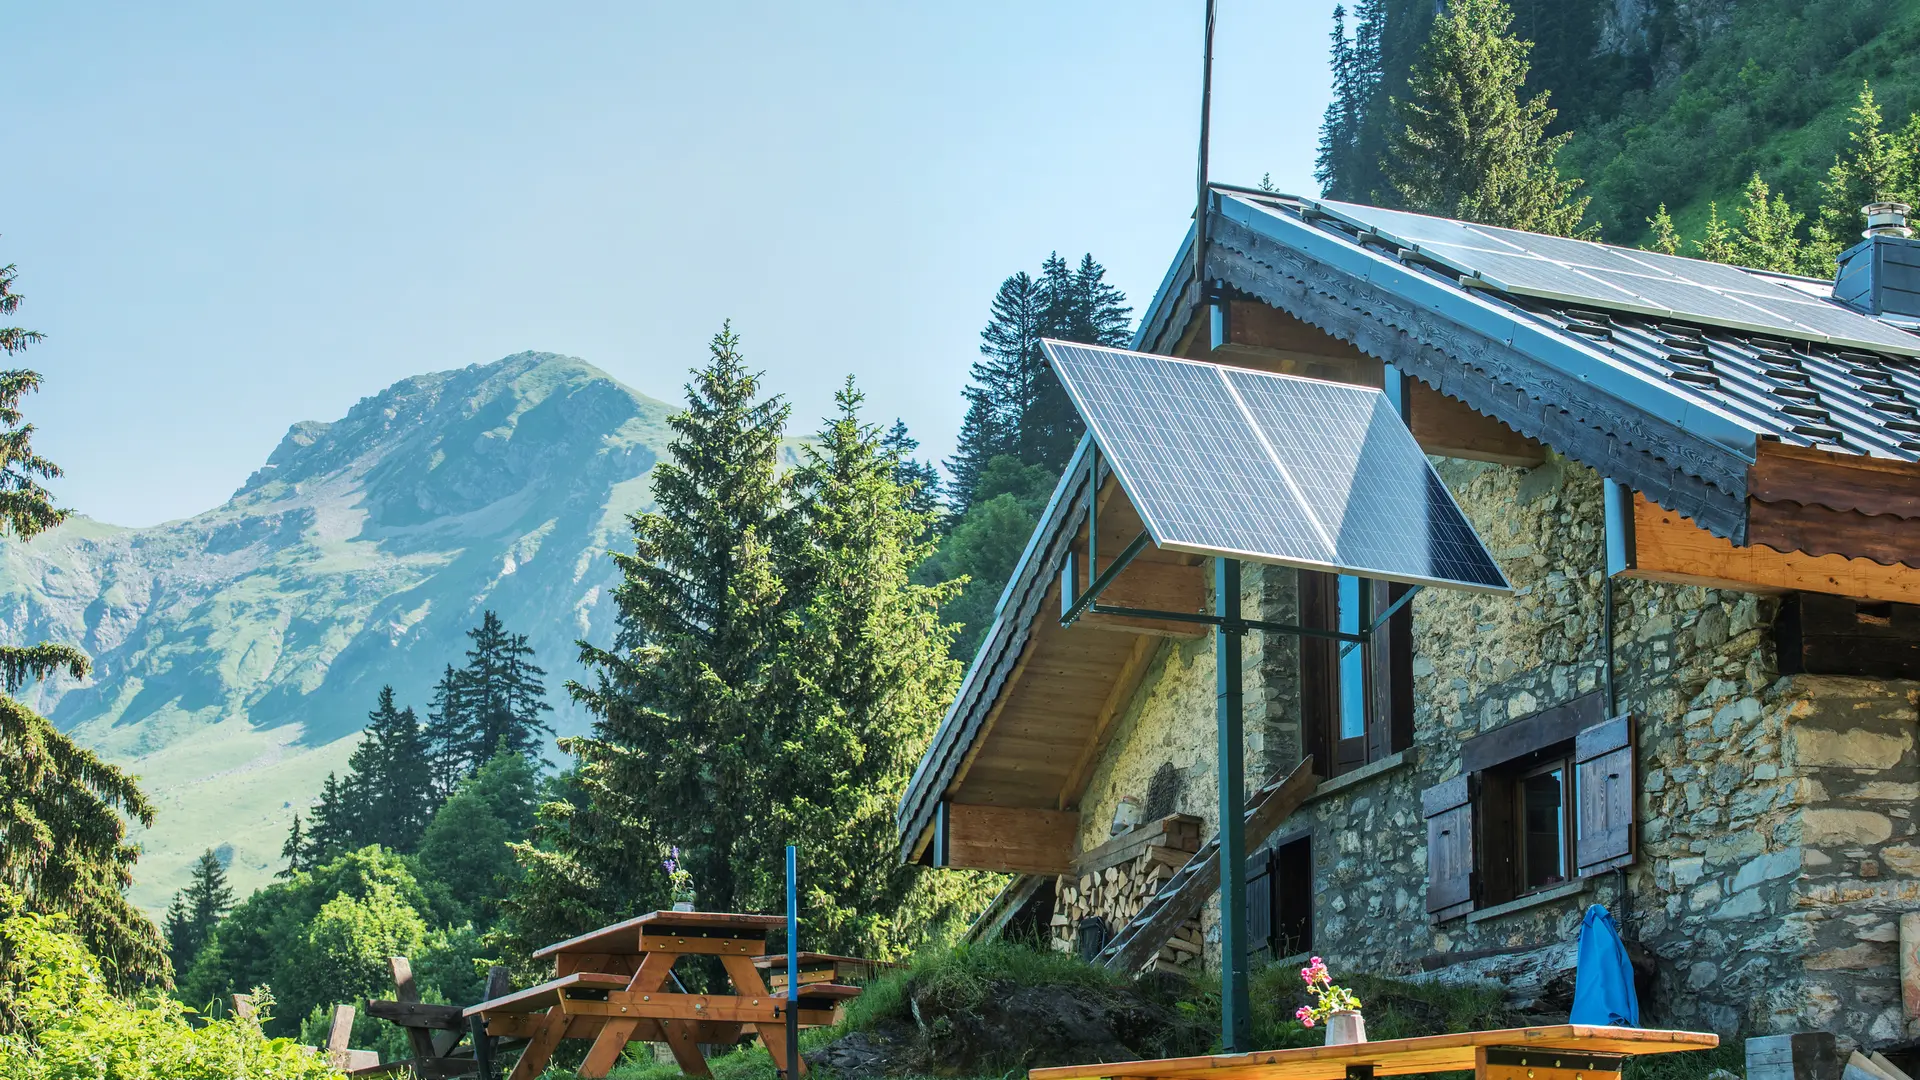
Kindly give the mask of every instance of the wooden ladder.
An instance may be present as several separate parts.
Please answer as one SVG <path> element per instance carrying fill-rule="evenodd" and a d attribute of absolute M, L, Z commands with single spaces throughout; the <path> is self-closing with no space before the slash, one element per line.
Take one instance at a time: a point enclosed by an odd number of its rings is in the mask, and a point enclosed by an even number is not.
<path fill-rule="evenodd" d="M 1095 964 L 1131 975 L 1145 967 L 1180 926 L 1198 914 L 1207 897 L 1218 889 L 1220 881 L 1218 834 L 1207 840 L 1097 955 Z M 1310 757 L 1303 760 L 1288 776 L 1271 779 L 1249 797 L 1243 819 L 1246 848 L 1256 848 L 1313 793 L 1318 784 Z"/>

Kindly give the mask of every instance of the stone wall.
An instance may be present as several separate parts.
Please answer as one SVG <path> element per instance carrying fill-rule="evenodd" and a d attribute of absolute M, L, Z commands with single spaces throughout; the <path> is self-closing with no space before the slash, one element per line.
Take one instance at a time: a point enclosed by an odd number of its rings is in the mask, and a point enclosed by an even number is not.
<path fill-rule="evenodd" d="M 1563 957 L 1587 904 L 1607 903 L 1629 939 L 1655 958 L 1654 996 L 1642 1004 L 1650 1021 L 1736 1033 L 1819 1027 L 1875 1045 L 1902 1036 L 1894 944 L 1898 911 L 1920 908 L 1920 844 L 1909 809 L 1920 788 L 1914 684 L 1778 675 L 1770 634 L 1776 603 L 1754 595 L 1631 580 L 1615 583 L 1615 669 L 1619 707 L 1636 715 L 1641 776 L 1639 857 L 1633 867 L 1435 926 L 1425 914 L 1426 839 L 1419 792 L 1458 774 L 1460 743 L 1506 722 L 1602 688 L 1605 533 L 1599 476 L 1556 458 L 1534 469 L 1442 460 L 1440 473 L 1516 587 L 1511 598 L 1427 589 L 1414 600 L 1415 744 L 1400 755 L 1331 784 L 1280 830 L 1279 840 L 1311 835 L 1316 869 L 1315 945 L 1336 967 L 1465 979 L 1524 962 L 1532 949 Z M 1215 824 L 1212 641 L 1169 643 L 1130 707 L 1082 802 L 1086 847 L 1104 838 L 1117 799 L 1141 796 L 1152 773 L 1169 761 L 1185 780 L 1178 809 Z M 1297 762 L 1301 744 L 1297 641 L 1255 633 L 1246 646 L 1249 784 Z M 1278 569 L 1247 574 L 1247 611 L 1294 622 L 1293 574 Z M 1209 908 L 1210 961 L 1217 961 L 1217 908 Z"/>

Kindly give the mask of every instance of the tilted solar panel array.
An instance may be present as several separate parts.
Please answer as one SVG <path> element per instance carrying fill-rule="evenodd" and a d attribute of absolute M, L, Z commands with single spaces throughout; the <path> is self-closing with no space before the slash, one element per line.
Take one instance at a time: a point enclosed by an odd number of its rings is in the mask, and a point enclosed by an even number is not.
<path fill-rule="evenodd" d="M 1808 342 L 1920 357 L 1920 338 L 1837 304 L 1810 295 L 1766 275 L 1723 264 L 1334 201 L 1311 203 L 1319 211 L 1409 249 L 1466 277 L 1503 292 L 1683 320 Z"/>
<path fill-rule="evenodd" d="M 1099 347 L 1048 341 L 1045 353 L 1157 544 L 1167 548 L 1353 574 L 1364 577 L 1487 591 L 1506 591 L 1504 577 L 1407 430 L 1378 390 Z"/>

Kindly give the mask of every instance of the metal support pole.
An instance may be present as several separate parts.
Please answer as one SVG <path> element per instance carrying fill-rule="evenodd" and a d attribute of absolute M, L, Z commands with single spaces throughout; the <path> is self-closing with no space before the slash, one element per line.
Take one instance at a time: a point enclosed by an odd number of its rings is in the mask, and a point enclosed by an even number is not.
<path fill-rule="evenodd" d="M 1240 612 L 1240 561 L 1222 557 L 1215 560 L 1216 613 L 1220 620 L 1216 629 L 1220 893 L 1222 964 L 1222 1046 L 1226 1054 L 1251 1050 L 1250 1004 L 1246 942 L 1247 926 L 1245 884 L 1243 690 L 1242 685 L 1242 644 L 1246 630 Z"/>
<path fill-rule="evenodd" d="M 786 847 L 786 876 L 787 898 L 786 929 L 788 1000 L 786 1012 L 786 1026 L 788 1057 L 786 1064 L 786 1080 L 797 1080 L 800 1076 L 800 1047 L 798 1017 L 798 1008 L 801 980 L 798 968 L 797 919 L 797 849 L 793 844 Z"/>

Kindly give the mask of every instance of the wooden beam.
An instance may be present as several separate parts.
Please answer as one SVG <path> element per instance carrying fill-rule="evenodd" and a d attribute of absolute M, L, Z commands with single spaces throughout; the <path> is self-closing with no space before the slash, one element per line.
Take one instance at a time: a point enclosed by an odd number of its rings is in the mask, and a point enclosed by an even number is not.
<path fill-rule="evenodd" d="M 1920 522 L 1891 515 L 1869 515 L 1853 510 L 1835 510 L 1822 505 L 1805 505 L 1795 502 L 1763 502 L 1750 499 L 1747 538 L 1750 545 L 1763 545 L 1778 551 L 1794 551 L 1814 555 L 1831 555 L 1872 560 L 1877 563 L 1920 566 Z"/>
<path fill-rule="evenodd" d="M 1434 455 L 1528 467 L 1537 466 L 1545 460 L 1545 449 L 1540 443 L 1519 434 L 1495 418 L 1480 414 L 1463 402 L 1447 396 L 1417 380 L 1411 380 L 1409 427 L 1423 450 Z"/>
<path fill-rule="evenodd" d="M 1762 502 L 1788 502 L 1871 515 L 1891 515 L 1903 518 L 1920 518 L 1920 464 L 1790 445 L 1762 440 L 1756 445 L 1757 459 L 1749 469 L 1749 496 Z"/>
<path fill-rule="evenodd" d="M 1095 721 L 1094 728 L 1061 789 L 1057 805 L 1063 810 L 1077 810 L 1081 795 L 1095 765 L 1110 742 L 1117 724 L 1147 671 L 1159 653 L 1159 644 L 1144 636 L 1135 643 L 1108 694 Z"/>
<path fill-rule="evenodd" d="M 1005 872 L 1059 875 L 1069 873 L 1081 815 L 1074 812 L 950 803 L 947 807 L 947 866 Z"/>
<path fill-rule="evenodd" d="M 1799 551 L 1783 552 L 1764 546 L 1739 547 L 1696 526 L 1690 519 L 1659 507 L 1638 493 L 1634 494 L 1634 568 L 1624 572 L 1627 577 L 1769 594 L 1803 591 L 1905 603 L 1920 603 L 1920 569 L 1903 564 L 1883 565 L 1861 557 L 1851 559 L 1835 554 L 1816 556 Z"/>
<path fill-rule="evenodd" d="M 1206 614 L 1208 602 L 1206 573 L 1200 565 L 1149 560 L 1144 555 L 1127 566 L 1102 592 L 1096 604 L 1194 614 Z M 1074 626 L 1177 638 L 1197 638 L 1209 631 L 1205 625 L 1177 621 L 1130 617 L 1090 611 L 1080 615 Z M 1103 569 L 1112 561 L 1103 558 Z"/>

